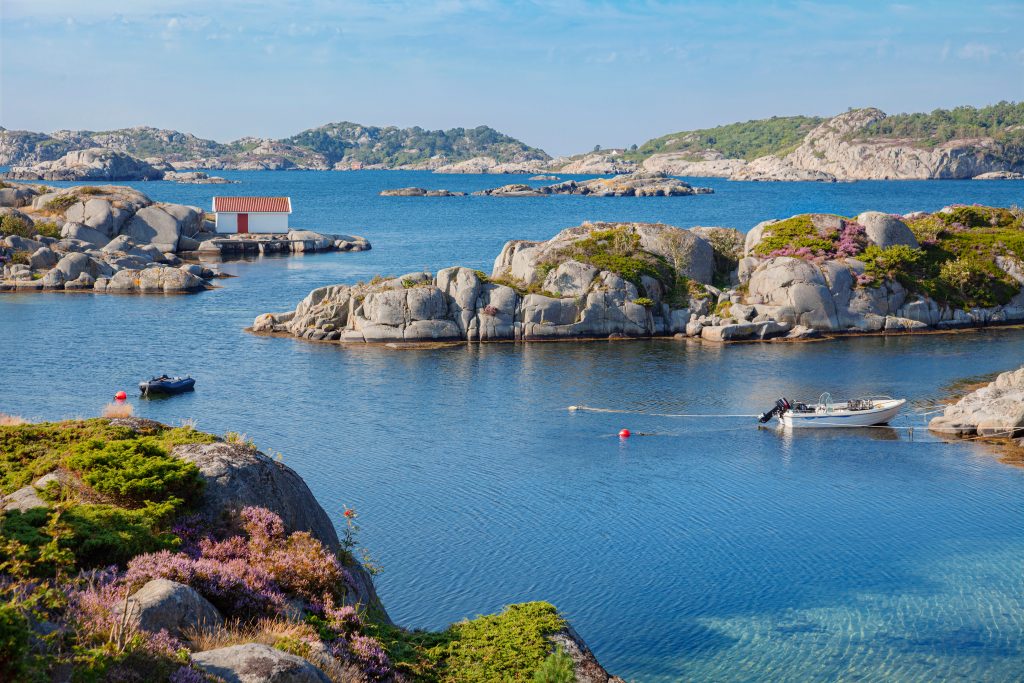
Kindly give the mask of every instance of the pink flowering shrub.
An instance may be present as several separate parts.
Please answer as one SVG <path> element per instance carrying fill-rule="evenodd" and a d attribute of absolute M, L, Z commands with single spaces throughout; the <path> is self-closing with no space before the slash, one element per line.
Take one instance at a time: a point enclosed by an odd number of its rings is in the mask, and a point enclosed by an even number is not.
<path fill-rule="evenodd" d="M 132 590 L 115 568 L 93 571 L 83 575 L 67 588 L 68 601 L 64 619 L 73 630 L 78 650 L 83 656 L 82 664 L 86 669 L 96 666 L 104 673 L 104 680 L 139 680 L 154 676 L 166 677 L 165 668 L 174 665 L 183 646 L 181 642 L 163 630 L 155 633 L 136 628 L 126 617 L 124 611 L 125 598 Z"/>
<path fill-rule="evenodd" d="M 367 681 L 388 681 L 393 679 L 394 669 L 385 649 L 378 640 L 362 633 L 363 623 L 357 610 L 350 606 L 335 606 L 334 601 L 329 598 L 313 606 L 314 613 L 309 617 L 309 621 L 318 627 L 322 639 L 331 655 L 358 668 L 364 675 Z"/>
<path fill-rule="evenodd" d="M 269 611 L 280 613 L 290 596 L 316 601 L 324 596 L 344 593 L 353 583 L 352 577 L 341 565 L 336 556 L 307 532 L 285 533 L 281 518 L 264 508 L 248 507 L 241 512 L 243 534 L 220 540 L 207 537 L 197 542 L 194 555 L 164 551 L 138 556 L 129 562 L 126 580 L 135 586 L 155 578 L 162 578 L 190 585 L 221 609 L 238 616 L 251 616 Z"/>
<path fill-rule="evenodd" d="M 355 635 L 348 641 L 349 661 L 359 667 L 369 681 L 373 682 L 390 680 L 393 674 L 392 666 L 387 654 L 381 643 L 373 637 L 362 635 Z"/>

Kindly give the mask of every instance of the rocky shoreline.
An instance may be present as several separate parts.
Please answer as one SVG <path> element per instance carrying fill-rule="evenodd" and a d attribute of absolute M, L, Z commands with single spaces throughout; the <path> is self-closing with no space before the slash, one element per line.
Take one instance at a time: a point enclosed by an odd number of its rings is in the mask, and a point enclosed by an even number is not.
<path fill-rule="evenodd" d="M 363 251 L 372 247 L 362 236 L 324 235 L 310 231 L 294 230 L 285 235 L 218 235 L 204 212 L 197 207 L 154 201 L 135 189 L 115 185 L 81 186 L 59 189 L 54 187 L 2 182 L 0 192 L 0 292 L 48 291 L 87 291 L 101 293 L 173 294 L 198 292 L 211 287 L 211 280 L 220 276 L 214 268 L 196 261 L 246 254 L 333 251 Z"/>
<path fill-rule="evenodd" d="M 536 197 L 558 195 L 571 195 L 597 197 L 652 197 L 685 196 L 714 193 L 711 188 L 695 187 L 679 179 L 655 172 L 635 172 L 608 178 L 599 178 L 583 181 L 571 180 L 549 185 L 535 186 L 518 183 L 472 192 L 473 196 L 514 197 Z M 444 189 L 432 190 L 416 187 L 381 190 L 379 196 L 424 197 L 445 197 L 466 196 L 465 192 L 452 192 Z"/>
<path fill-rule="evenodd" d="M 515 240 L 506 243 L 489 274 L 461 267 L 375 279 L 367 283 L 321 287 L 311 292 L 292 312 L 260 314 L 250 329 L 257 333 L 282 333 L 313 341 L 355 342 L 514 341 L 670 336 L 692 337 L 711 342 L 805 339 L 846 334 L 881 334 L 958 329 L 1024 322 L 1024 271 L 1020 255 L 1007 246 L 1023 229 L 1024 216 L 1007 209 L 952 206 L 934 214 L 918 213 L 900 217 L 869 211 L 851 219 L 828 214 L 805 214 L 761 223 L 745 236 L 733 229 L 717 227 L 680 228 L 661 224 L 590 223 L 564 230 L 546 242 Z"/>
<path fill-rule="evenodd" d="M 974 389 L 944 409 L 943 413 L 930 420 L 929 430 L 945 438 L 975 439 L 999 447 L 1001 459 L 1008 464 L 1024 466 L 1024 366 L 1018 369 L 1001 373 L 994 380 Z"/>
<path fill-rule="evenodd" d="M 342 537 L 299 474 L 234 433 L 221 437 L 132 417 L 33 424 L 0 414 L 0 440 L 8 460 L 0 501 L 0 538 L 7 554 L 18 551 L 19 562 L 6 562 L 0 572 L 0 618 L 5 630 L 4 672 L 17 680 L 76 680 L 87 673 L 98 680 L 217 680 L 287 683 L 397 682 L 420 679 L 414 674 L 425 666 L 460 680 L 465 667 L 504 680 L 525 680 L 543 665 L 563 669 L 582 683 L 622 683 L 607 672 L 568 622 L 548 603 L 509 604 L 501 614 L 469 620 L 433 634 L 394 626 L 376 592 L 371 572 L 355 557 L 356 513 L 344 508 L 345 533 Z M 515 657 L 509 662 L 488 661 L 489 644 L 495 637 L 511 644 Z M 29 551 L 49 535 L 64 548 L 61 554 Z"/>

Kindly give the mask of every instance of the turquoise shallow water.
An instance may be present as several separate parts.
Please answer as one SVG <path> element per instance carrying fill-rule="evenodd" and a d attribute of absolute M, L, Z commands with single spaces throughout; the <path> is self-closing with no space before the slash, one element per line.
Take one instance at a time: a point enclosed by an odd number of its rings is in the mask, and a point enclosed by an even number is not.
<path fill-rule="evenodd" d="M 432 628 L 521 599 L 548 599 L 560 606 L 610 670 L 634 680 L 1020 680 L 1024 605 L 1024 471 L 1001 464 L 976 444 L 935 442 L 909 410 L 898 426 L 918 426 L 912 441 L 906 430 L 781 435 L 741 419 L 690 420 L 629 413 L 569 413 L 567 405 L 584 405 L 650 413 L 759 413 L 782 394 L 792 397 L 886 393 L 909 397 L 919 410 L 958 379 L 1019 366 L 1024 332 L 1009 329 L 951 336 L 871 337 L 808 345 L 736 345 L 723 348 L 676 341 L 473 346 L 430 351 L 342 348 L 247 335 L 240 330 L 260 311 L 288 309 L 313 286 L 460 262 L 486 268 L 505 238 L 547 236 L 586 217 L 729 225 L 745 229 L 761 218 L 803 210 L 934 209 L 953 200 L 1011 204 L 1024 185 L 959 182 L 752 185 L 710 180 L 721 191 L 707 197 L 656 199 L 381 199 L 379 188 L 409 185 L 471 189 L 514 179 L 391 173 L 251 173 L 231 193 L 290 193 L 297 204 L 296 223 L 364 234 L 374 242 L 374 251 L 229 263 L 225 268 L 241 276 L 199 296 L 155 298 L 82 295 L 7 295 L 0 297 L 0 411 L 41 418 L 96 414 L 112 393 L 153 372 L 190 372 L 200 380 L 196 393 L 165 401 L 133 401 L 138 414 L 171 422 L 194 417 L 202 430 L 244 432 L 299 471 L 336 520 L 344 503 L 360 510 L 364 543 L 385 568 L 378 585 L 391 613 L 402 624 Z M 203 203 L 221 188 L 147 183 L 144 189 L 158 199 Z M 620 442 L 614 435 L 623 426 L 647 435 Z"/>

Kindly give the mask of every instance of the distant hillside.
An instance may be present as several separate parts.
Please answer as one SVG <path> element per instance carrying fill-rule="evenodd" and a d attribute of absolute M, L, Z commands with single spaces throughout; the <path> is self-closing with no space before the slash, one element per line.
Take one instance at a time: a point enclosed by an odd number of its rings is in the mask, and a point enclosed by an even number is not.
<path fill-rule="evenodd" d="M 471 129 L 427 130 L 417 127 L 407 128 L 363 126 L 357 123 L 339 122 L 307 130 L 280 142 L 311 150 L 323 155 L 330 164 L 355 163 L 393 167 L 419 164 L 442 158 L 450 163 L 481 156 L 493 157 L 499 162 L 521 162 L 531 160 L 546 160 L 550 158 L 546 153 L 486 126 L 481 126 Z"/>
<path fill-rule="evenodd" d="M 875 108 L 853 109 L 831 118 L 805 117 L 779 117 L 673 134 L 657 138 L 619 156 L 618 162 L 631 161 L 644 169 L 683 176 L 721 176 L 735 180 L 790 181 L 812 180 L 821 181 L 876 179 L 952 179 L 1024 172 L 1024 103 L 1002 102 L 981 108 L 966 107 L 922 113 L 888 115 Z"/>
<path fill-rule="evenodd" d="M 749 160 L 770 154 L 783 154 L 796 148 L 810 131 L 826 119 L 820 117 L 792 116 L 788 117 L 775 117 L 675 133 L 650 140 L 625 154 L 623 158 L 639 161 L 659 153 L 692 153 L 694 161 L 702 160 L 709 149 L 721 154 L 724 158 Z"/>
<path fill-rule="evenodd" d="M 244 138 L 225 144 L 172 130 L 139 127 L 107 131 L 58 131 L 51 134 L 0 129 L 0 165 L 28 165 L 60 158 L 70 151 L 99 147 L 124 152 L 139 158 L 159 157 L 179 167 L 260 169 L 310 168 L 315 169 L 366 167 L 384 168 L 411 167 L 431 168 L 484 156 L 503 162 L 546 161 L 551 158 L 544 152 L 486 126 L 469 129 L 427 130 L 417 127 L 407 128 L 364 126 L 356 123 L 339 122 L 307 130 L 285 139 Z"/>
<path fill-rule="evenodd" d="M 1014 103 L 1004 101 L 994 105 L 978 108 L 967 106 L 958 107 L 951 110 L 937 109 L 928 114 L 918 113 L 891 115 L 871 123 L 861 129 L 850 134 L 850 139 L 871 141 L 881 138 L 909 140 L 922 147 L 932 147 L 958 139 L 990 138 L 1001 144 L 1014 145 L 1024 144 L 1024 102 Z"/>

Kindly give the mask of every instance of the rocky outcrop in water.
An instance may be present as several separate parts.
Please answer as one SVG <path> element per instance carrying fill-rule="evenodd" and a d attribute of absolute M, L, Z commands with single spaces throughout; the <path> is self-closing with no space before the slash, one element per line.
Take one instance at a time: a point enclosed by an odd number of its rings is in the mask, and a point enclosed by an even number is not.
<path fill-rule="evenodd" d="M 218 176 L 210 176 L 204 172 L 196 171 L 183 172 L 173 171 L 166 171 L 163 176 L 163 180 L 185 184 L 236 184 L 240 181 L 226 179 Z"/>
<path fill-rule="evenodd" d="M 256 332 L 281 332 L 307 339 L 348 342 L 393 342 L 447 340 L 485 341 L 607 337 L 611 335 L 646 336 L 682 331 L 690 318 L 690 305 L 707 308 L 707 301 L 693 295 L 689 283 L 709 283 L 715 274 L 716 248 L 697 233 L 661 224 L 587 224 L 563 231 L 546 242 L 512 241 L 505 245 L 489 275 L 457 266 L 432 274 L 415 273 L 353 286 L 339 285 L 315 289 L 292 312 L 260 315 L 251 329 Z M 618 264 L 625 266 L 634 282 L 613 271 Z"/>
<path fill-rule="evenodd" d="M 945 409 L 942 415 L 932 418 L 928 428 L 938 433 L 965 437 L 976 436 L 1002 438 L 1012 438 L 1024 436 L 1024 367 L 1016 370 L 1002 373 L 993 381 L 973 391 Z"/>
<path fill-rule="evenodd" d="M 466 192 L 454 192 L 443 189 L 435 190 L 430 190 L 418 187 L 405 187 L 407 188 L 391 189 L 382 190 L 379 194 L 380 196 L 399 197 L 444 197 L 465 196 Z"/>
<path fill-rule="evenodd" d="M 162 179 L 165 171 L 170 170 L 170 166 L 164 163 L 152 164 L 124 153 L 100 148 L 91 148 L 84 150 L 72 151 L 57 160 L 40 162 L 31 166 L 15 166 L 1 176 L 13 179 L 36 180 L 84 181 L 95 180 L 103 181 L 158 180 Z"/>
<path fill-rule="evenodd" d="M 1009 171 L 990 171 L 974 176 L 972 180 L 1017 180 L 1024 179 L 1024 173 Z"/>
<path fill-rule="evenodd" d="M 31 200 L 31 205 L 16 209 L 5 207 L 9 212 L 0 230 L 0 262 L 4 263 L 0 277 L 0 291 L 92 290 L 99 292 L 137 293 L 181 293 L 199 291 L 208 287 L 207 280 L 216 275 L 208 268 L 183 267 L 175 252 L 199 245 L 208 228 L 201 210 L 195 207 L 155 202 L 134 189 L 118 186 L 78 186 L 64 189 L 20 186 L 14 196 L 16 204 Z"/>
<path fill-rule="evenodd" d="M 1024 228 L 1021 212 L 989 207 L 948 207 L 937 213 L 900 216 L 868 211 L 852 219 L 830 214 L 807 214 L 760 223 L 745 236 L 728 228 L 698 227 L 688 230 L 657 224 L 587 224 L 565 230 L 546 242 L 510 240 L 499 254 L 489 275 L 459 267 L 357 284 L 325 287 L 312 291 L 293 312 L 259 315 L 252 331 L 282 333 L 317 341 L 366 342 L 476 341 L 649 336 L 675 334 L 716 342 L 748 340 L 813 338 L 826 333 L 900 333 L 1024 322 L 1024 263 L 1004 244 Z"/>
<path fill-rule="evenodd" d="M 200 208 L 156 201 L 129 187 L 109 185 L 63 188 L 7 184 L 0 193 L 0 227 L 0 291 L 24 291 L 87 290 L 110 293 L 180 293 L 202 291 L 210 286 L 208 280 L 219 275 L 209 267 L 182 263 L 181 258 L 368 250 L 372 245 L 363 237 L 348 235 L 328 235 L 296 229 L 284 234 L 216 234 Z"/>
<path fill-rule="evenodd" d="M 571 180 L 551 185 L 536 187 L 523 184 L 511 184 L 496 188 L 474 192 L 473 195 L 503 197 L 523 197 L 553 195 L 574 195 L 598 197 L 637 197 L 682 196 L 714 193 L 710 188 L 694 187 L 679 179 L 655 172 L 637 172 L 606 178 L 599 178 L 583 181 Z"/>

